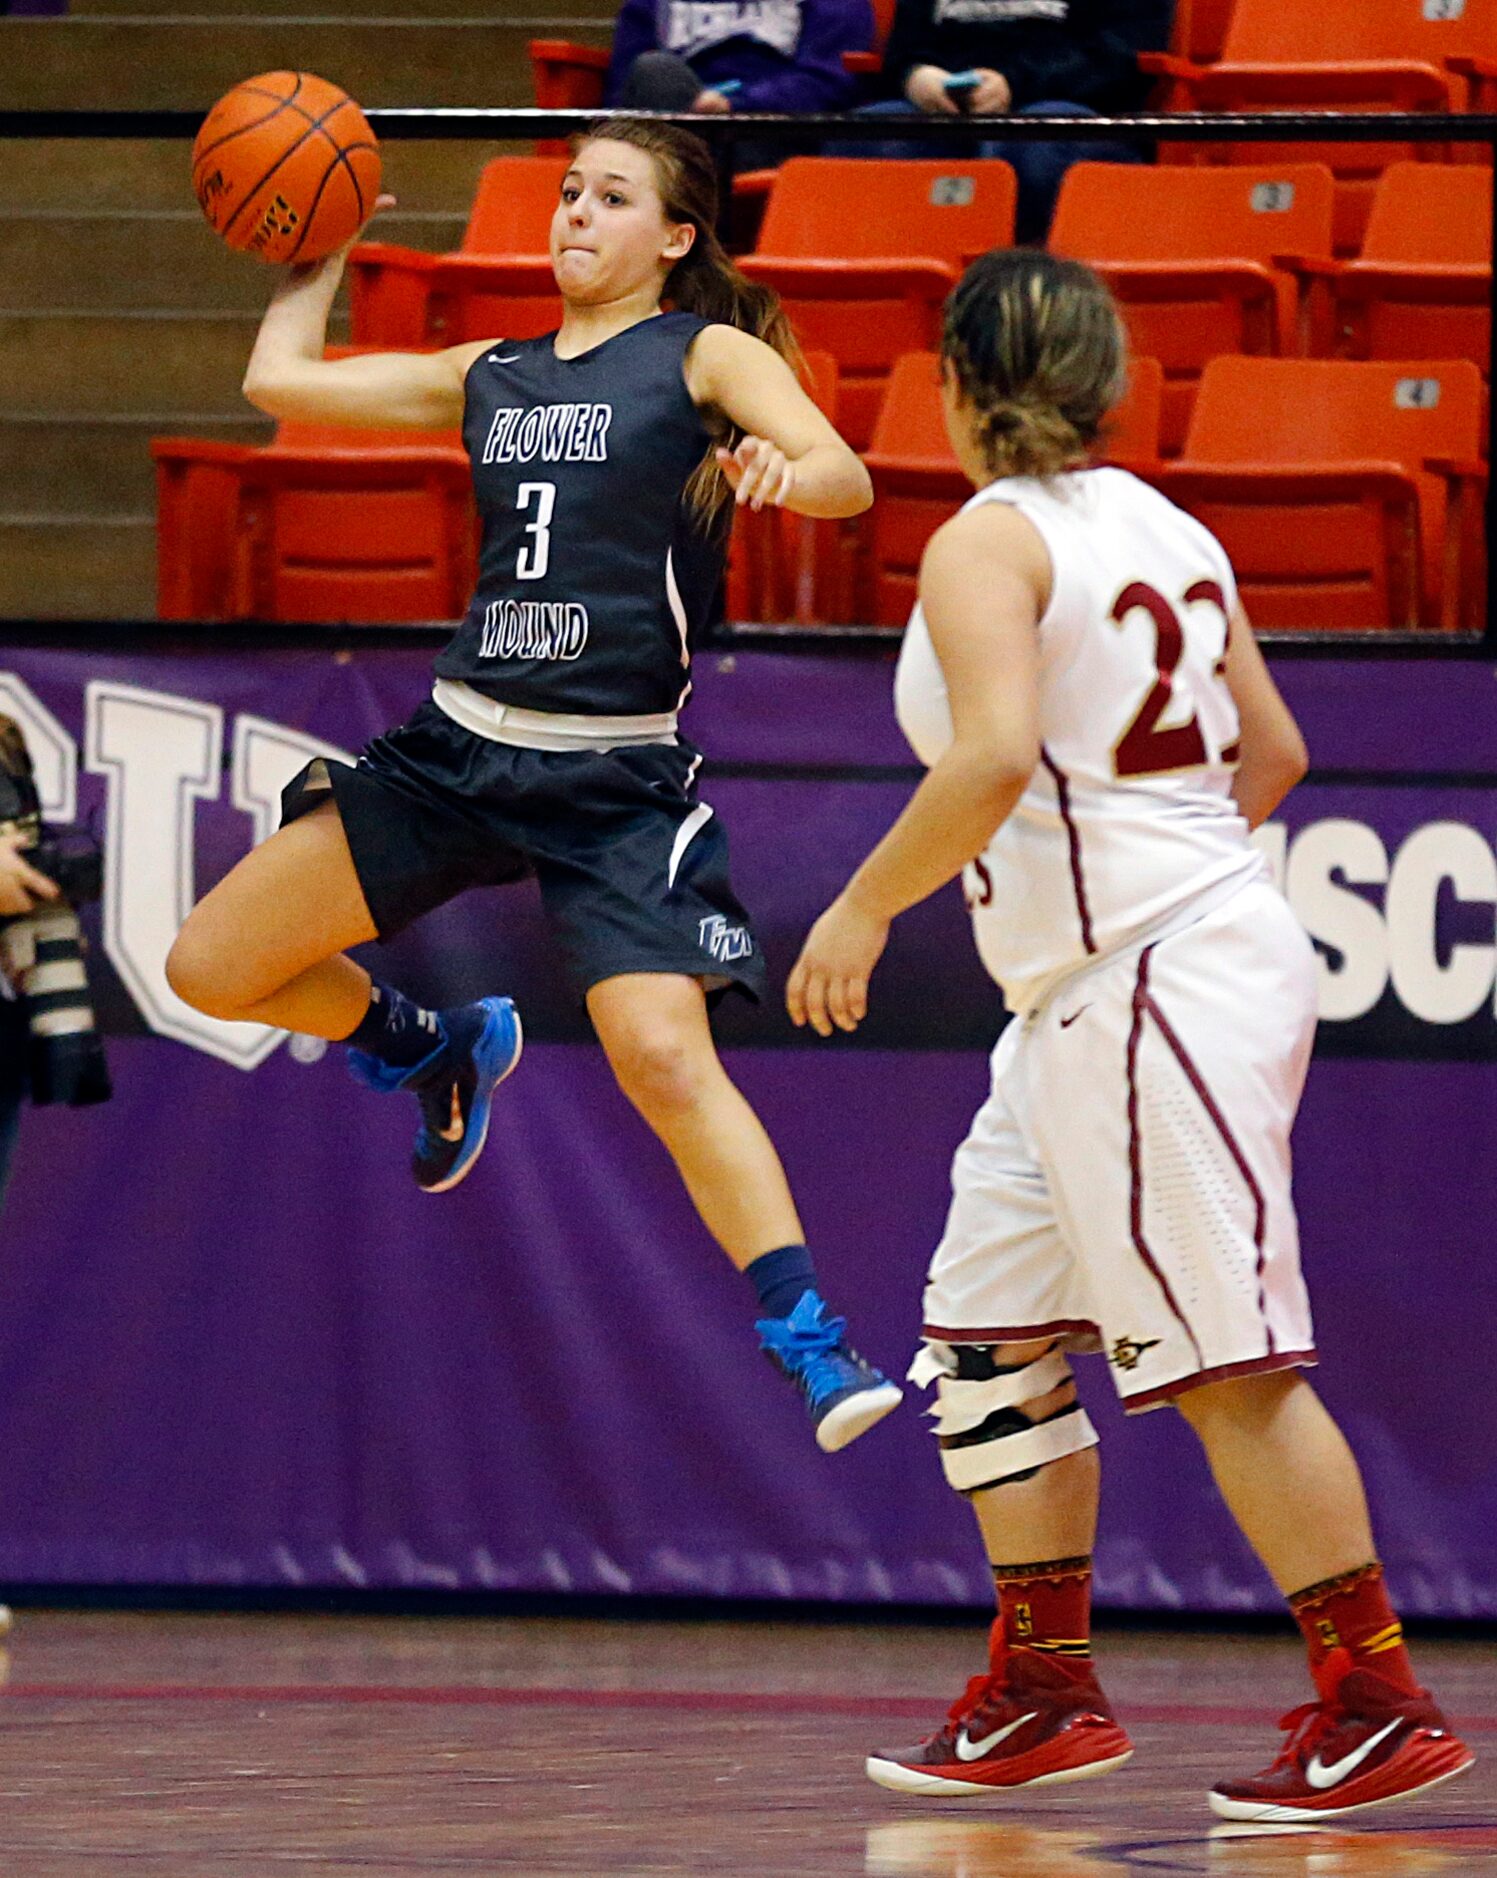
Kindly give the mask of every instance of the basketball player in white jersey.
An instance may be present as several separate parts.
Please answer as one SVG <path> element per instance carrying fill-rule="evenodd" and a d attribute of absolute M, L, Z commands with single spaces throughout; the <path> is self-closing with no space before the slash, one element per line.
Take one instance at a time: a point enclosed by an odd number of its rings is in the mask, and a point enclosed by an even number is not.
<path fill-rule="evenodd" d="M 929 773 L 902 815 L 812 931 L 787 988 L 791 1017 L 825 1035 L 857 1027 L 891 920 L 963 870 L 980 953 L 1014 1015 L 993 1056 L 992 1091 L 953 1163 L 953 1202 L 924 1293 L 924 1343 L 910 1375 L 937 1388 L 936 1428 L 945 1476 L 975 1509 L 998 1590 L 990 1663 L 925 1742 L 869 1758 L 872 1779 L 907 1794 L 964 1796 L 1104 1774 L 1132 1752 L 1096 1680 L 1089 1645 L 1090 1564 L 1099 1495 L 1098 1439 L 1076 1397 L 1068 1353 L 1103 1350 L 1130 1412 L 1175 1403 L 1198 1434 L 1227 1505 L 1293 1609 L 1307 1642 L 1317 1699 L 1285 1719 L 1286 1746 L 1263 1773 L 1218 1784 L 1209 1803 L 1225 1819 L 1283 1821 L 1330 1816 L 1417 1792 L 1464 1770 L 1473 1760 L 1416 1679 L 1385 1592 L 1356 1461 L 1301 1372 L 1316 1361 L 1290 1190 L 1290 1132 L 1316 1026 L 1312 949 L 1248 838 L 1306 770 L 1305 748 L 1257 650 L 1223 549 L 1203 527 L 1125 471 L 1085 466 L 1125 383 L 1125 342 L 1111 297 L 1090 269 L 1034 251 L 1003 251 L 974 263 L 948 304 L 941 363 L 948 430 L 976 494 L 929 542 L 897 679 L 898 717 Z"/>

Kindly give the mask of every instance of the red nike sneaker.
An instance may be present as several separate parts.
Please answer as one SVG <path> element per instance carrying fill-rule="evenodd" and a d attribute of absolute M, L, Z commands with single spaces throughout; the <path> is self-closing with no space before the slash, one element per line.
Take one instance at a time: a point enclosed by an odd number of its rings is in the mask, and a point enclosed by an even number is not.
<path fill-rule="evenodd" d="M 1469 1748 L 1450 1732 L 1441 1711 L 1423 1691 L 1413 1696 L 1367 1669 L 1354 1667 L 1349 1651 L 1336 1648 L 1314 1671 L 1320 1699 L 1290 1712 L 1279 1724 L 1290 1732 L 1282 1750 L 1269 1767 L 1256 1776 L 1215 1786 L 1208 1795 L 1212 1811 L 1226 1820 L 1281 1822 L 1327 1817 L 1400 1799 L 1436 1786 L 1471 1767 L 1475 1757 Z"/>
<path fill-rule="evenodd" d="M 1128 1761 L 1133 1747 L 1097 1684 L 1090 1660 L 1075 1664 L 1027 1651 L 1007 1653 L 1000 1623 L 993 1624 L 989 1673 L 972 1679 L 938 1732 L 912 1747 L 871 1755 L 865 1763 L 866 1775 L 877 1784 L 904 1794 L 971 1796 L 988 1791 L 1073 1781 L 1100 1775 Z"/>

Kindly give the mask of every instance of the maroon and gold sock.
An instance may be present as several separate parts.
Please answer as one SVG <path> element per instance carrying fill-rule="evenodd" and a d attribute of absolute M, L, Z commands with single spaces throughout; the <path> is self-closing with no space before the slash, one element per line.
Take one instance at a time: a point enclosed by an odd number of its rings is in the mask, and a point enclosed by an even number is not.
<path fill-rule="evenodd" d="M 1306 1640 L 1313 1670 L 1336 1648 L 1345 1648 L 1356 1667 L 1365 1668 L 1413 1694 L 1420 1691 L 1404 1642 L 1401 1625 L 1388 1599 L 1380 1564 L 1373 1562 L 1358 1569 L 1312 1585 L 1290 1596 L 1288 1603 Z"/>
<path fill-rule="evenodd" d="M 1021 1650 L 1090 1667 L 1090 1603 L 1092 1568 L 1090 1557 L 1081 1556 L 1044 1562 L 1017 1564 L 995 1564 L 992 1568 L 1005 1647 L 1010 1653 Z"/>

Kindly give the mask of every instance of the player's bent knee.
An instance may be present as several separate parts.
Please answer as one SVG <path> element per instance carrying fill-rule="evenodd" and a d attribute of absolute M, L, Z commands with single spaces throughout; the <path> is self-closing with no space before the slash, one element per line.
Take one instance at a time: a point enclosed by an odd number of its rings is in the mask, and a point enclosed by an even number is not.
<path fill-rule="evenodd" d="M 1027 1478 L 1045 1466 L 1098 1444 L 1097 1433 L 1077 1399 L 1069 1359 L 1053 1344 L 1006 1361 L 1013 1354 L 1002 1345 L 950 1344 L 928 1340 L 909 1371 L 910 1380 L 922 1385 L 937 1384 L 937 1402 L 931 1410 L 947 1482 L 964 1495 Z"/>
<path fill-rule="evenodd" d="M 184 1002 L 205 1015 L 227 1021 L 237 1020 L 274 986 L 260 991 L 247 982 L 242 968 L 235 970 L 236 958 L 214 942 L 193 915 L 188 918 L 168 953 L 164 971 L 170 987 Z"/>
<path fill-rule="evenodd" d="M 237 1009 L 230 987 L 226 985 L 216 957 L 197 937 L 189 923 L 177 936 L 168 954 L 165 964 L 165 973 L 170 989 L 192 1008 L 209 1016 L 231 1018 Z"/>
<path fill-rule="evenodd" d="M 653 1035 L 640 1031 L 608 1041 L 608 1056 L 621 1087 L 634 1105 L 648 1116 L 687 1112 L 699 1102 L 706 1084 L 705 1067 L 695 1043 L 667 1029 Z"/>

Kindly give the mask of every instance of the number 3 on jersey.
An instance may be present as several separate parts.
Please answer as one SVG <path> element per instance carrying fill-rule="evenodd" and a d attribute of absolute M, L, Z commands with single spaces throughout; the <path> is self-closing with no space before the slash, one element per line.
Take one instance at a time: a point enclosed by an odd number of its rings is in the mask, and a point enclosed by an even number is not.
<path fill-rule="evenodd" d="M 556 499 L 556 485 L 551 482 L 524 482 L 519 485 L 516 500 L 516 512 L 523 514 L 534 504 L 536 509 L 535 519 L 526 523 L 525 534 L 531 538 L 521 549 L 516 563 L 516 578 L 520 580 L 541 580 L 548 572 L 551 541 L 551 525 Z"/>
<path fill-rule="evenodd" d="M 1205 765 L 1211 760 L 1195 713 L 1182 724 L 1161 727 L 1160 721 L 1175 697 L 1175 675 L 1185 651 L 1184 630 L 1179 616 L 1164 595 L 1145 583 L 1134 582 L 1121 589 L 1109 617 L 1122 630 L 1134 613 L 1142 611 L 1152 621 L 1155 637 L 1155 679 L 1145 699 L 1113 748 L 1114 773 L 1118 778 L 1157 775 Z M 1226 597 L 1218 583 L 1204 579 L 1193 584 L 1183 596 L 1184 604 L 1211 603 L 1227 619 Z M 1221 752 L 1226 761 L 1235 756 L 1235 750 Z"/>

